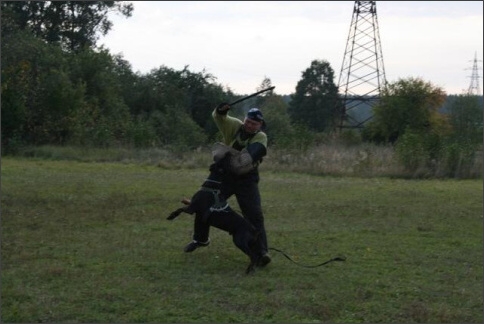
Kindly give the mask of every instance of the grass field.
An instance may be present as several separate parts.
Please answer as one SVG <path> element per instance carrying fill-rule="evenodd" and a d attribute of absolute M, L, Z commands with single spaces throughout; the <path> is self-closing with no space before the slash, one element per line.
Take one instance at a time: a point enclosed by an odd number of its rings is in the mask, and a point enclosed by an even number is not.
<path fill-rule="evenodd" d="M 408 180 L 385 178 L 332 177 L 268 171 L 262 173 L 261 188 L 269 245 L 284 251 L 300 264 L 315 265 L 336 256 L 346 256 L 346 262 L 334 262 L 322 267 L 306 268 L 291 262 L 278 252 L 272 252 L 273 263 L 249 276 L 243 274 L 248 260 L 232 243 L 227 233 L 212 228 L 210 246 L 187 255 L 182 249 L 191 239 L 193 216 L 184 214 L 171 223 L 165 219 L 184 196 L 191 197 L 208 174 L 207 168 L 171 169 L 136 163 L 91 163 L 3 158 L 1 172 L 1 245 L 2 277 L 1 322 L 109 323 L 220 323 L 224 322 L 255 323 L 377 322 L 483 323 L 483 180 Z M 237 203 L 231 200 L 232 206 L 238 211 Z"/>

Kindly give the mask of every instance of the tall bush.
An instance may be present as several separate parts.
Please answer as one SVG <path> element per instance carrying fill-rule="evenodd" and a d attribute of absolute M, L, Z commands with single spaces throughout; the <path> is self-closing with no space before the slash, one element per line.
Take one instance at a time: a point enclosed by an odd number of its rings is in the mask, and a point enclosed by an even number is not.
<path fill-rule="evenodd" d="M 196 148 L 207 143 L 207 137 L 203 131 L 203 129 L 194 122 L 182 108 L 176 106 L 174 107 L 167 107 L 166 112 L 156 112 L 151 115 L 150 122 L 161 144 L 165 146 L 176 147 L 183 149 L 189 148 L 191 149 Z"/>

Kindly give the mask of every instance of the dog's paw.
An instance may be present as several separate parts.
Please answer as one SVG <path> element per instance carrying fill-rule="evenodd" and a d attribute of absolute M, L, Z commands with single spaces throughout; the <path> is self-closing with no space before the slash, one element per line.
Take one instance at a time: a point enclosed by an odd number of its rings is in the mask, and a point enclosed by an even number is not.
<path fill-rule="evenodd" d="M 181 201 L 181 203 L 185 204 L 186 205 L 190 205 L 191 201 L 191 200 L 187 198 L 183 198 Z"/>

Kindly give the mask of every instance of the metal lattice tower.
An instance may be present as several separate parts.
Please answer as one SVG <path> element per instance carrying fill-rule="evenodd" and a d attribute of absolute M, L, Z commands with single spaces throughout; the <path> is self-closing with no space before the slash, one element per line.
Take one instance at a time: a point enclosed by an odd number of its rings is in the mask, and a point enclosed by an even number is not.
<path fill-rule="evenodd" d="M 342 95 L 342 99 L 337 108 L 337 114 L 341 115 L 339 128 L 360 128 L 368 120 L 372 118 L 372 111 L 371 107 L 377 102 L 380 97 L 380 90 L 385 86 L 386 82 L 376 8 L 376 1 L 355 1 L 353 13 L 338 84 L 339 90 Z"/>
<path fill-rule="evenodd" d="M 471 82 L 469 87 L 467 91 L 467 94 L 472 95 L 480 95 L 479 79 L 478 66 L 477 61 L 478 63 L 477 57 L 477 53 L 475 53 L 475 57 L 473 61 L 472 74 L 470 78 L 471 78 Z"/>

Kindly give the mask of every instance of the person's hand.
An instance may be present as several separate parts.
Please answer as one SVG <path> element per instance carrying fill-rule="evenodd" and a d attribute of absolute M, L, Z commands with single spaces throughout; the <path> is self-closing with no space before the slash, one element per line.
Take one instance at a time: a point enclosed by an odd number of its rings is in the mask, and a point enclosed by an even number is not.
<path fill-rule="evenodd" d="M 231 108 L 229 104 L 224 102 L 222 103 L 221 103 L 216 107 L 218 112 L 222 113 L 226 112 Z"/>

